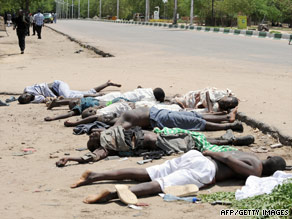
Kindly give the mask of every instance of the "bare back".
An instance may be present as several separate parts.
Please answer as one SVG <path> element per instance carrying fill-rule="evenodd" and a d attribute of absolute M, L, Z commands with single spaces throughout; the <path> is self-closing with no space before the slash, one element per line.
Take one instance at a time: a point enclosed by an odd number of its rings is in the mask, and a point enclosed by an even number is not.
<path fill-rule="evenodd" d="M 255 175 L 260 176 L 262 171 L 262 163 L 257 156 L 254 155 L 249 153 L 238 151 L 230 151 L 226 152 L 218 152 L 223 154 L 223 161 L 221 157 L 212 156 L 210 159 L 212 160 L 216 167 L 216 175 L 215 177 L 216 181 L 222 181 L 227 179 L 236 178 L 244 179 L 248 177 L 250 175 Z"/>
<path fill-rule="evenodd" d="M 149 108 L 144 107 L 142 108 L 134 109 L 126 112 L 121 115 L 121 116 L 116 122 L 114 126 L 118 126 L 119 125 L 123 127 L 124 129 L 128 129 L 134 126 L 139 126 L 143 128 L 148 128 L 150 125 L 150 120 L 149 118 L 150 112 Z"/>

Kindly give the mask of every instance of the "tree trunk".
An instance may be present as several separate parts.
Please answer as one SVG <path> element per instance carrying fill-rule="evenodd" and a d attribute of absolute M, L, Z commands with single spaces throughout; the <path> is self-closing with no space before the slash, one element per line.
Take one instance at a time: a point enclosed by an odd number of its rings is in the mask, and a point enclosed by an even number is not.
<path fill-rule="evenodd" d="M 177 0 L 174 0 L 174 7 L 173 20 L 173 24 L 177 24 Z"/>

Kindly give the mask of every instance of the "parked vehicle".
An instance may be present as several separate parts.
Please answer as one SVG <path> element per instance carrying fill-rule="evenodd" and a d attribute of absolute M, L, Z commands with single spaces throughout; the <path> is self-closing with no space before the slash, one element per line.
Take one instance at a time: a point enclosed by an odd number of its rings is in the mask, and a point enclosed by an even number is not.
<path fill-rule="evenodd" d="M 53 15 L 50 13 L 44 13 L 44 23 L 53 23 Z"/>

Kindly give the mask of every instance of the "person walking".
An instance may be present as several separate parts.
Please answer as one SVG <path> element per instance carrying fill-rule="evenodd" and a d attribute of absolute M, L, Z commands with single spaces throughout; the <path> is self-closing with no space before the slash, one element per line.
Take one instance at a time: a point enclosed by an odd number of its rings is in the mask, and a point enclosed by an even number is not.
<path fill-rule="evenodd" d="M 41 9 L 39 9 L 37 14 L 34 15 L 35 27 L 37 32 L 38 38 L 39 39 L 41 39 L 41 32 L 42 28 L 44 25 L 44 17 L 40 10 Z"/>
<path fill-rule="evenodd" d="M 15 30 L 16 29 L 17 34 L 19 43 L 20 51 L 21 49 L 21 54 L 24 54 L 25 46 L 25 38 L 26 36 L 29 23 L 29 21 L 25 15 L 22 10 L 19 10 L 18 15 L 19 16 L 14 19 L 14 25 L 13 29 Z"/>

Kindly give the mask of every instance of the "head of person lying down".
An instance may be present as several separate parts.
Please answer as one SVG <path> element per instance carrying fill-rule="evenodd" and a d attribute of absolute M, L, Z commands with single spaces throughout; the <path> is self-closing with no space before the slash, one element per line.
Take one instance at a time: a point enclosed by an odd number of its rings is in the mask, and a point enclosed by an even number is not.
<path fill-rule="evenodd" d="M 97 109 L 93 107 L 88 107 L 90 108 L 85 109 L 82 113 L 81 115 L 83 119 L 93 115 L 97 115 L 96 114 Z"/>
<path fill-rule="evenodd" d="M 35 96 L 34 98 L 34 95 L 28 93 L 24 93 L 18 97 L 18 102 L 21 104 L 27 104 L 34 100 Z"/>
<path fill-rule="evenodd" d="M 160 102 L 164 102 L 165 98 L 165 93 L 163 89 L 161 88 L 155 88 L 153 91 L 153 93 L 155 97 L 156 100 Z"/>
<path fill-rule="evenodd" d="M 226 96 L 222 98 L 218 101 L 219 108 L 224 111 L 229 111 L 229 110 L 234 108 L 238 106 L 238 98 L 231 96 Z"/>
<path fill-rule="evenodd" d="M 80 104 L 81 100 L 82 99 L 76 99 L 69 101 L 69 109 L 71 110 L 76 106 Z"/>
<path fill-rule="evenodd" d="M 262 161 L 263 163 L 262 177 L 263 176 L 269 176 L 274 175 L 272 174 L 278 170 L 285 170 L 286 166 L 286 162 L 282 157 L 278 156 L 268 156 L 267 159 Z"/>
<path fill-rule="evenodd" d="M 101 147 L 100 144 L 100 132 L 93 132 L 92 134 L 91 132 L 89 139 L 87 143 L 87 147 L 89 151 L 93 152 L 97 149 Z"/>

